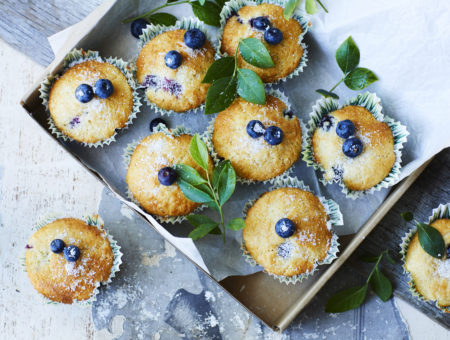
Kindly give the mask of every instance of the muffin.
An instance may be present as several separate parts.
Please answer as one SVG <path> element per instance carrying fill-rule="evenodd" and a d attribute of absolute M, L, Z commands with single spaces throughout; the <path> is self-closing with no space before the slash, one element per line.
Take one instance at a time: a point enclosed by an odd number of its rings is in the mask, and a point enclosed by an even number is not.
<path fill-rule="evenodd" d="M 190 28 L 182 28 L 172 27 L 162 32 L 158 30 L 159 26 L 149 26 L 143 33 L 141 40 L 144 44 L 136 61 L 137 73 L 137 80 L 145 90 L 145 94 L 149 102 L 166 111 L 184 112 L 198 107 L 205 102 L 209 84 L 201 83 L 209 67 L 214 61 L 215 50 L 206 36 L 200 24 L 192 24 Z"/>
<path fill-rule="evenodd" d="M 296 182 L 302 184 L 297 187 L 280 186 L 273 190 L 265 193 L 254 202 L 247 212 L 243 232 L 243 241 L 245 253 L 258 264 L 264 267 L 265 271 L 286 282 L 295 282 L 305 277 L 313 272 L 318 264 L 329 263 L 336 257 L 337 249 L 337 238 L 331 229 L 332 225 L 341 224 L 342 218 L 337 205 L 333 201 L 315 197 L 302 182 Z M 293 178 L 287 181 L 295 181 Z M 326 213 L 330 211 L 330 216 Z"/>
<path fill-rule="evenodd" d="M 238 52 L 237 61 L 239 67 L 250 69 L 257 73 L 264 83 L 270 83 L 275 82 L 286 77 L 297 69 L 306 53 L 301 41 L 306 29 L 299 22 L 297 17 L 286 20 L 283 15 L 283 6 L 274 4 L 267 3 L 248 5 L 241 7 L 237 1 L 233 6 L 233 3 L 228 4 L 230 15 L 223 24 L 223 31 L 220 50 L 222 54 L 234 55 L 240 41 L 247 38 L 255 38 L 260 40 L 266 47 L 275 65 L 274 67 L 268 68 L 260 68 L 253 66 L 245 61 Z"/>
<path fill-rule="evenodd" d="M 115 242 L 111 243 L 109 235 L 103 230 L 102 225 L 96 226 L 75 218 L 60 218 L 46 224 L 32 235 L 26 246 L 25 257 L 25 265 L 28 276 L 35 289 L 44 296 L 54 302 L 69 304 L 76 302 L 85 302 L 92 299 L 98 291 L 97 287 L 102 283 L 107 283 L 117 270 L 121 262 L 121 255 Z"/>
<path fill-rule="evenodd" d="M 254 181 L 264 181 L 275 177 L 287 171 L 299 158 L 302 142 L 302 133 L 299 120 L 282 100 L 272 95 L 267 95 L 265 105 L 261 105 L 250 103 L 239 97 L 225 110 L 219 113 L 216 118 L 213 126 L 212 143 L 215 151 L 219 157 L 230 160 L 238 176 L 244 179 Z"/>
<path fill-rule="evenodd" d="M 63 74 L 52 83 L 48 90 L 44 83 L 41 88 L 41 92 L 50 114 L 51 123 L 63 136 L 82 143 L 96 146 L 113 138 L 117 130 L 123 128 L 129 124 L 139 110 L 139 99 L 134 89 L 135 85 L 131 74 L 127 69 L 127 64 L 117 59 L 104 60 L 99 57 L 97 52 L 88 51 L 88 55 L 83 51 L 76 50 L 71 52 L 79 58 L 67 66 Z"/>
<path fill-rule="evenodd" d="M 186 198 L 181 191 L 176 182 L 176 173 L 172 166 L 179 164 L 185 164 L 190 166 L 197 170 L 201 175 L 206 176 L 204 170 L 194 161 L 190 155 L 189 149 L 192 136 L 188 134 L 170 135 L 163 132 L 157 132 L 148 136 L 141 140 L 133 152 L 130 158 L 126 179 L 129 191 L 134 199 L 149 213 L 161 217 L 165 220 L 170 221 L 170 217 L 180 216 L 184 216 L 190 213 L 201 205 Z M 213 169 L 213 163 L 211 159 L 209 163 L 211 174 Z"/>

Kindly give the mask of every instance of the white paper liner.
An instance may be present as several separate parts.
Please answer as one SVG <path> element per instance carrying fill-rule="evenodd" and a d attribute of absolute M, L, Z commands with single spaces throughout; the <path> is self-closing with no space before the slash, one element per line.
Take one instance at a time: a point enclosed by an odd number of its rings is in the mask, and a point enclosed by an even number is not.
<path fill-rule="evenodd" d="M 218 38 L 219 43 L 217 48 L 218 58 L 222 56 L 227 56 L 226 52 L 222 55 L 220 51 L 221 49 L 221 42 L 226 22 L 233 12 L 238 12 L 241 7 L 248 6 L 255 6 L 264 3 L 268 3 L 280 6 L 284 8 L 285 4 L 284 0 L 232 0 L 225 3 L 220 15 L 220 22 L 221 26 Z M 303 41 L 304 36 L 311 27 L 311 23 L 298 8 L 291 17 L 300 23 L 303 32 L 299 37 L 298 42 L 301 46 L 303 50 L 303 54 L 297 67 L 288 75 L 273 82 L 264 84 L 274 85 L 292 78 L 303 72 L 304 67 L 306 67 L 308 60 L 308 51 L 307 46 Z"/>
<path fill-rule="evenodd" d="M 283 92 L 278 89 L 268 88 L 266 91 L 266 95 L 270 95 L 275 97 L 279 99 L 286 104 L 287 108 L 286 109 L 292 111 L 299 122 L 302 135 L 302 144 L 301 148 L 305 144 L 306 140 L 306 127 L 301 119 L 292 108 L 291 104 L 287 96 Z M 210 121 L 208 127 L 204 134 L 202 136 L 208 148 L 208 150 L 214 162 L 215 166 L 219 164 L 222 159 L 217 153 L 214 148 L 212 140 L 215 118 Z M 301 150 L 300 148 L 298 160 L 292 164 L 291 167 L 281 174 L 272 178 L 262 181 L 253 180 L 244 178 L 240 176 L 236 175 L 236 180 L 242 184 L 263 183 L 273 183 L 279 178 L 281 178 L 291 174 L 295 168 L 295 164 L 301 157 Z"/>
<path fill-rule="evenodd" d="M 414 281 L 410 272 L 405 268 L 406 262 L 407 250 L 412 239 L 415 235 L 417 231 L 417 227 L 415 226 L 409 230 L 402 239 L 400 246 L 401 249 L 400 252 L 403 270 L 403 271 L 408 277 L 408 281 L 409 289 L 412 295 L 420 300 L 425 301 L 429 301 L 417 290 L 416 285 Z M 445 204 L 440 204 L 437 208 L 433 209 L 432 214 L 428 220 L 428 224 L 432 223 L 439 219 L 445 218 L 450 220 L 450 203 Z M 446 313 L 450 313 L 450 306 L 445 307 L 439 305 L 437 301 L 434 302 L 437 308 Z M 449 262 L 449 259 L 445 260 Z"/>
<path fill-rule="evenodd" d="M 85 51 L 81 49 L 74 49 L 68 53 L 63 62 L 63 73 L 69 68 L 75 65 L 88 60 L 95 60 L 101 62 L 106 62 L 115 66 L 123 73 L 132 90 L 133 102 L 133 107 L 128 120 L 123 128 L 117 129 L 112 136 L 106 139 L 92 143 L 79 142 L 68 136 L 58 129 L 53 120 L 49 112 L 48 103 L 50 92 L 54 82 L 58 79 L 60 75 L 51 75 L 45 78 L 41 84 L 39 90 L 41 100 L 47 111 L 48 115 L 47 121 L 49 125 L 50 130 L 56 137 L 65 141 L 75 141 L 85 146 L 92 147 L 102 147 L 110 144 L 116 140 L 115 137 L 119 130 L 126 129 L 130 126 L 140 110 L 141 103 L 139 94 L 137 91 L 138 86 L 135 81 L 135 71 L 130 63 L 128 63 L 119 58 L 114 58 L 110 57 L 105 59 L 102 58 L 97 51 Z"/>
<path fill-rule="evenodd" d="M 404 125 L 397 121 L 383 114 L 380 100 L 375 93 L 367 92 L 363 94 L 358 94 L 355 98 L 348 100 L 342 107 L 336 100 L 328 98 L 320 98 L 313 107 L 313 111 L 310 114 L 305 141 L 303 148 L 303 159 L 308 166 L 312 166 L 316 170 L 320 169 L 323 174 L 325 171 L 319 164 L 315 162 L 312 144 L 312 137 L 322 117 L 334 111 L 350 105 L 360 106 L 366 108 L 378 121 L 386 123 L 392 131 L 394 142 L 394 151 L 396 158 L 394 165 L 388 175 L 379 183 L 369 189 L 360 191 L 350 190 L 341 179 L 333 179 L 327 182 L 323 177 L 320 181 L 324 184 L 338 183 L 342 187 L 342 191 L 348 198 L 355 199 L 382 189 L 387 188 L 397 183 L 400 177 L 401 161 L 403 144 L 407 141 L 407 137 L 409 133 Z"/>
<path fill-rule="evenodd" d="M 96 299 L 101 284 L 108 285 L 112 280 L 112 279 L 120 269 L 120 265 L 122 264 L 122 255 L 121 248 L 114 239 L 112 235 L 105 229 L 103 220 L 97 215 L 89 215 L 79 219 L 83 220 L 88 225 L 97 227 L 99 230 L 104 232 L 109 242 L 113 252 L 114 259 L 110 275 L 106 281 L 102 282 L 97 282 L 90 298 L 86 300 L 73 300 L 72 305 L 76 304 L 83 307 L 90 306 Z M 46 225 L 62 218 L 67 218 L 66 215 L 59 213 L 50 213 L 40 218 L 34 227 L 34 231 L 37 231 Z M 56 305 L 61 303 L 50 299 L 38 292 L 46 304 L 52 304 Z M 25 255 L 21 256 L 21 266 L 26 273 Z"/>
<path fill-rule="evenodd" d="M 286 276 L 276 275 L 265 270 L 264 271 L 271 276 L 286 284 L 295 284 L 312 275 L 316 271 L 318 266 L 324 264 L 329 264 L 335 260 L 338 256 L 339 248 L 338 236 L 333 232 L 334 226 L 343 225 L 343 216 L 337 203 L 331 199 L 327 199 L 321 196 L 317 196 L 322 204 L 329 218 L 327 222 L 327 226 L 330 231 L 332 231 L 331 245 L 328 253 L 324 260 L 315 262 L 313 269 L 302 274 L 291 276 Z M 283 178 L 279 178 L 269 190 L 272 191 L 276 189 L 288 187 L 296 188 L 313 193 L 309 187 L 295 177 L 285 177 Z M 251 256 L 247 249 L 246 249 L 244 240 L 242 240 L 241 247 L 245 259 L 251 266 L 260 266 Z M 245 219 L 248 211 L 253 204 L 260 198 L 259 197 L 249 201 L 245 204 L 243 211 L 243 218 Z"/>
<path fill-rule="evenodd" d="M 207 39 L 211 44 L 217 55 L 217 43 L 212 38 L 202 22 L 196 18 L 192 17 L 186 17 L 177 21 L 173 26 L 156 25 L 150 24 L 144 29 L 139 37 L 139 48 L 141 49 L 147 42 L 151 40 L 158 35 L 162 33 L 174 30 L 181 29 L 189 30 L 190 29 L 196 28 L 200 30 L 205 34 Z M 158 106 L 154 103 L 150 101 L 145 93 L 145 88 L 141 86 L 139 87 L 144 89 L 144 99 L 147 105 L 151 107 L 154 111 L 162 115 L 181 114 L 188 112 L 197 112 L 203 109 L 205 105 L 204 103 L 197 107 L 183 112 L 177 112 L 173 110 L 166 110 Z"/>

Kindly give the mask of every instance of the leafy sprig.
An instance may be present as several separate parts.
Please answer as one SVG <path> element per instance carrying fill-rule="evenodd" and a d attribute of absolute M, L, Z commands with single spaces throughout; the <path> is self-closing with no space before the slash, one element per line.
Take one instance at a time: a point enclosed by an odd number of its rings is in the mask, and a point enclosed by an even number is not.
<path fill-rule="evenodd" d="M 410 212 L 405 212 L 401 214 L 401 215 L 404 220 L 408 222 L 413 221 L 416 223 L 418 235 L 419 242 L 424 251 L 433 257 L 440 259 L 443 257 L 446 252 L 445 249 L 445 242 L 441 234 L 438 230 L 431 226 L 427 224 L 419 222 L 415 220 L 413 214 Z"/>
<path fill-rule="evenodd" d="M 320 0 L 305 0 L 305 9 L 308 14 L 316 14 L 318 10 L 317 5 L 318 3 L 327 14 L 329 12 L 328 11 L 325 7 Z M 288 0 L 286 3 L 283 14 L 286 20 L 289 20 L 301 0 Z"/>
<path fill-rule="evenodd" d="M 217 60 L 210 66 L 203 80 L 203 83 L 211 83 L 206 96 L 205 114 L 211 114 L 222 111 L 231 105 L 237 95 L 249 102 L 263 105 L 266 101 L 264 84 L 260 78 L 254 71 L 247 69 L 238 67 L 237 62 L 237 55 L 239 51 L 243 59 L 251 65 L 261 68 L 269 68 L 275 65 L 265 45 L 259 40 L 255 38 L 247 38 L 239 41 L 234 56 L 224 57 Z"/>
<path fill-rule="evenodd" d="M 383 302 L 388 301 L 392 294 L 392 285 L 388 278 L 380 271 L 379 264 L 384 256 L 391 264 L 395 264 L 395 262 L 390 256 L 387 249 L 378 256 L 365 256 L 360 259 L 366 262 L 376 262 L 364 285 L 350 288 L 341 291 L 332 296 L 327 302 L 325 311 L 331 313 L 341 313 L 359 307 L 364 302 L 369 286 Z"/>
<path fill-rule="evenodd" d="M 339 99 L 339 96 L 333 92 L 340 83 L 344 82 L 347 87 L 352 90 L 361 90 L 378 80 L 378 78 L 374 73 L 374 72 L 366 68 L 358 67 L 360 59 L 360 53 L 359 49 L 350 35 L 338 48 L 336 51 L 336 60 L 344 75 L 329 91 L 321 89 L 315 91 L 325 97 L 329 97 Z"/>
<path fill-rule="evenodd" d="M 194 240 L 201 238 L 210 233 L 215 234 L 222 234 L 225 243 L 225 237 L 226 229 L 239 230 L 245 227 L 244 220 L 240 218 L 235 218 L 225 224 L 222 208 L 225 203 L 229 200 L 235 189 L 236 183 L 236 174 L 229 160 L 225 160 L 221 161 L 210 176 L 208 169 L 209 157 L 207 148 L 205 144 L 196 133 L 192 139 L 190 145 L 190 154 L 193 159 L 206 173 L 206 179 L 199 174 L 194 168 L 184 164 L 177 164 L 174 168 L 177 173 L 177 183 L 180 189 L 186 198 L 197 203 L 202 203 L 219 213 L 220 221 L 217 222 L 206 216 L 197 214 L 187 215 L 187 219 L 195 228 L 188 236 Z"/>

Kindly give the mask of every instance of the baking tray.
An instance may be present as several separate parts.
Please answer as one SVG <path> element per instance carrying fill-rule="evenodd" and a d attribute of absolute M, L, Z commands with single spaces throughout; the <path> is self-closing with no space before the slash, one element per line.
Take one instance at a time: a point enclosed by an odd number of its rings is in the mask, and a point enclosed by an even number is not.
<path fill-rule="evenodd" d="M 193 261 L 182 249 L 175 247 L 197 266 L 201 270 L 232 296 L 250 312 L 268 326 L 275 330 L 284 330 L 294 318 L 311 300 L 331 277 L 349 257 L 370 232 L 417 178 L 426 166 L 428 162 L 417 169 L 408 177 L 394 187 L 383 202 L 356 234 L 340 237 L 340 254 L 338 259 L 328 266 L 324 266 L 315 275 L 304 281 L 299 285 L 286 285 L 261 272 L 244 276 L 230 276 L 220 281 L 216 280 Z M 62 67 L 62 62 L 66 54 L 73 48 L 85 47 L 83 42 L 107 16 L 109 12 L 114 10 L 115 0 L 107 0 L 84 20 L 75 27 L 73 32 L 62 47 L 57 53 L 54 60 L 46 69 L 43 74 L 23 98 L 20 103 L 35 122 L 44 131 L 105 186 L 110 189 L 115 196 L 147 220 L 150 226 L 158 231 L 154 225 L 140 212 L 134 208 L 120 192 L 99 173 L 84 163 L 82 159 L 67 146 L 69 145 L 59 140 L 49 132 L 47 121 L 47 115 L 39 97 L 39 86 L 43 79 L 50 74 L 58 73 Z"/>

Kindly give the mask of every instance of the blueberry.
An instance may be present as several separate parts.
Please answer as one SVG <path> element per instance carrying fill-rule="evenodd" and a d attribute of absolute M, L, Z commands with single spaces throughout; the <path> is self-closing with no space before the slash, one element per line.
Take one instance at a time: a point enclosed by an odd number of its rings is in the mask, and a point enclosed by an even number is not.
<path fill-rule="evenodd" d="M 447 253 L 446 251 L 447 256 L 447 259 L 450 259 L 450 244 L 447 248 Z"/>
<path fill-rule="evenodd" d="M 165 167 L 161 169 L 160 169 L 158 173 L 158 178 L 159 182 L 163 185 L 168 186 L 172 185 L 175 181 L 177 177 L 176 171 L 173 168 L 169 167 Z"/>
<path fill-rule="evenodd" d="M 282 258 L 289 258 L 293 249 L 291 248 L 293 248 L 292 244 L 288 242 L 284 242 L 279 245 L 277 251 L 277 255 L 281 257 Z"/>
<path fill-rule="evenodd" d="M 284 117 L 288 119 L 292 119 L 294 116 L 295 115 L 293 111 L 291 110 L 285 109 L 283 112 Z"/>
<path fill-rule="evenodd" d="M 264 38 L 266 41 L 268 43 L 272 45 L 276 45 L 280 43 L 281 42 L 283 38 L 283 34 L 279 29 L 272 27 L 268 29 L 267 29 L 264 34 Z"/>
<path fill-rule="evenodd" d="M 65 244 L 63 240 L 59 239 L 54 239 L 50 244 L 50 248 L 53 253 L 60 253 L 64 250 L 65 246 Z"/>
<path fill-rule="evenodd" d="M 295 225 L 293 221 L 287 218 L 283 218 L 279 220 L 278 221 L 275 226 L 275 230 L 278 235 L 283 238 L 287 238 L 293 235 L 295 231 Z"/>
<path fill-rule="evenodd" d="M 134 37 L 139 38 L 139 36 L 142 34 L 143 28 L 144 30 L 149 23 L 146 20 L 142 19 L 135 19 L 131 24 L 131 33 Z"/>
<path fill-rule="evenodd" d="M 94 97 L 94 92 L 91 86 L 86 84 L 82 84 L 78 86 L 75 91 L 75 95 L 76 99 L 82 103 L 86 103 L 93 99 L 93 95 Z"/>
<path fill-rule="evenodd" d="M 189 47 L 193 49 L 198 49 L 202 47 L 204 45 L 206 41 L 206 37 L 204 33 L 200 30 L 196 28 L 189 30 L 185 32 L 184 37 L 184 43 Z"/>
<path fill-rule="evenodd" d="M 182 62 L 182 58 L 181 54 L 177 51 L 176 50 L 172 50 L 168 52 L 167 53 L 164 58 L 166 66 L 172 69 L 176 69 L 180 66 Z"/>
<path fill-rule="evenodd" d="M 94 86 L 94 92 L 99 98 L 104 99 L 108 98 L 112 95 L 114 91 L 114 87 L 111 81 L 107 79 L 101 79 L 97 80 Z"/>
<path fill-rule="evenodd" d="M 264 134 L 264 138 L 267 143 L 271 145 L 277 145 L 281 143 L 283 139 L 283 132 L 279 127 L 275 126 L 271 126 L 266 129 Z"/>
<path fill-rule="evenodd" d="M 329 115 L 324 115 L 319 123 L 319 127 L 328 132 L 333 125 L 333 118 Z"/>
<path fill-rule="evenodd" d="M 247 125 L 246 130 L 250 137 L 254 138 L 258 138 L 264 135 L 265 129 L 262 123 L 258 120 L 251 120 Z"/>
<path fill-rule="evenodd" d="M 266 17 L 260 16 L 262 17 L 257 17 L 250 20 L 250 25 L 254 28 L 260 30 L 264 30 L 268 27 L 270 26 L 270 20 Z"/>
<path fill-rule="evenodd" d="M 353 158 L 358 156 L 362 152 L 363 148 L 362 142 L 357 138 L 355 136 L 344 141 L 342 148 L 343 153 L 347 156 Z"/>
<path fill-rule="evenodd" d="M 341 168 L 336 167 L 332 167 L 332 169 L 334 173 L 334 180 L 338 181 L 342 179 L 343 177 L 344 170 Z"/>
<path fill-rule="evenodd" d="M 80 250 L 77 246 L 71 245 L 70 245 L 64 248 L 64 256 L 68 262 L 74 262 L 78 260 L 81 254 Z"/>
<path fill-rule="evenodd" d="M 163 119 L 159 118 L 154 118 L 150 123 L 150 132 L 153 132 L 156 127 L 160 124 L 163 124 L 166 128 L 167 126 L 167 124 Z"/>
<path fill-rule="evenodd" d="M 355 129 L 355 127 L 352 121 L 350 120 L 342 120 L 337 124 L 336 131 L 337 135 L 342 138 L 346 139 L 353 135 L 354 135 Z"/>

